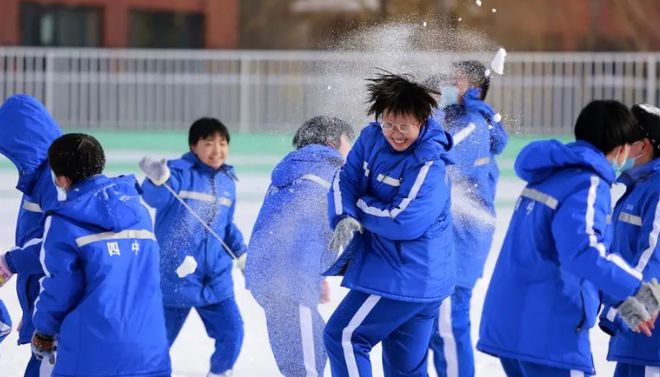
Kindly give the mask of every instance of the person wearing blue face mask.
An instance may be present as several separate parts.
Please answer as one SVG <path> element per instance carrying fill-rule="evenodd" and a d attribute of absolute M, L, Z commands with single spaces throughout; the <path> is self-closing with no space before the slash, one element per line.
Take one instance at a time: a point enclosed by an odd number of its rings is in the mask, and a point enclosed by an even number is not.
<path fill-rule="evenodd" d="M 626 190 L 615 206 L 612 218 L 613 240 L 611 252 L 618 255 L 644 276 L 644 280 L 660 279 L 660 252 L 658 242 L 660 230 L 660 108 L 645 104 L 631 107 L 644 138 L 631 146 L 629 156 L 621 169 L 623 172 L 617 180 L 626 186 Z M 660 375 L 660 333 L 655 333 L 650 337 L 632 331 L 622 320 L 617 310 L 611 302 L 602 309 L 599 326 L 611 336 L 607 360 L 617 362 L 614 377 L 639 377 Z"/>
<path fill-rule="evenodd" d="M 443 110 L 436 110 L 433 116 L 440 119 L 454 139 L 456 154 L 456 164 L 447 169 L 453 185 L 452 197 L 453 235 L 456 246 L 457 285 L 454 294 L 442 302 L 435 332 L 429 346 L 433 350 L 434 364 L 439 377 L 473 377 L 475 372 L 470 320 L 470 303 L 474 286 L 482 274 L 491 245 L 495 228 L 495 193 L 499 172 L 495 158 L 506 146 L 508 139 L 506 131 L 500 122 L 501 118 L 485 100 L 490 86 L 490 80 L 483 65 L 475 60 L 454 63 L 451 76 L 434 75 L 424 83 L 441 90 L 440 103 Z"/>
<path fill-rule="evenodd" d="M 527 184 L 518 199 L 487 291 L 482 314 L 477 350 L 499 358 L 506 375 L 510 377 L 578 377 L 589 376 L 595 373 L 590 347 L 589 331 L 595 324 L 601 303 L 608 303 L 617 309 L 620 317 L 631 329 L 650 335 L 659 308 L 660 284 L 642 273 L 618 254 L 610 253 L 611 228 L 608 222 L 611 214 L 611 187 L 617 178 L 611 164 L 622 166 L 628 157 L 638 157 L 632 147 L 641 137 L 635 118 L 626 106 L 617 101 L 601 101 L 590 102 L 580 113 L 575 124 L 575 142 L 564 144 L 555 140 L 535 141 L 523 148 L 515 162 L 515 173 Z"/>

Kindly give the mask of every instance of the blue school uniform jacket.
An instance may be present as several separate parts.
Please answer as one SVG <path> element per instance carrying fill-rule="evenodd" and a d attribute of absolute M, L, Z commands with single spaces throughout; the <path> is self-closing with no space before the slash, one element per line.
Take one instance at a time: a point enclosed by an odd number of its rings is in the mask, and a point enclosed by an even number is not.
<path fill-rule="evenodd" d="M 457 285 L 468 288 L 473 288 L 477 280 L 482 276 L 485 263 L 491 246 L 495 225 L 495 195 L 499 172 L 495 157 L 502 152 L 509 138 L 502 124 L 494 119 L 496 113 L 489 105 L 480 99 L 480 88 L 472 88 L 464 95 L 462 104 L 449 106 L 445 110 L 445 126 L 453 138 L 456 163 L 448 168 L 454 193 L 459 193 L 460 197 L 454 196 L 452 203 L 452 216 L 457 268 Z"/>
<path fill-rule="evenodd" d="M 608 219 L 611 209 L 610 187 L 615 179 L 614 172 L 604 155 L 590 144 L 580 141 L 564 145 L 557 141 L 538 141 L 526 146 L 519 155 L 515 164 L 516 173 L 527 185 L 518 199 L 485 299 L 477 348 L 489 354 L 566 369 L 581 370 L 594 375 L 588 330 L 594 325 L 600 305 L 599 289 L 612 300 L 620 301 L 635 293 L 640 285 L 641 275 L 621 259 L 607 255 Z"/>
<path fill-rule="evenodd" d="M 643 275 L 643 280 L 649 281 L 653 278 L 660 280 L 660 252 L 658 248 L 658 238 L 660 234 L 660 159 L 656 159 L 622 174 L 618 181 L 626 185 L 626 192 L 616 204 L 612 218 L 613 237 L 611 252 L 619 255 L 637 271 Z M 641 365 L 660 366 L 660 335 L 656 330 L 651 337 L 632 332 L 617 314 L 615 302 L 605 306 L 601 314 L 601 327 L 607 326 L 612 337 L 609 345 L 608 360 Z"/>
<path fill-rule="evenodd" d="M 342 157 L 334 148 L 320 145 L 308 145 L 287 155 L 274 169 L 271 176 L 271 183 L 254 226 L 249 244 L 250 250 L 246 265 L 246 286 L 260 302 L 272 298 L 285 297 L 304 304 L 309 307 L 314 307 L 319 303 L 321 275 L 334 261 L 334 254 L 328 248 L 331 232 L 327 219 L 327 194 L 333 175 L 343 163 Z"/>
<path fill-rule="evenodd" d="M 46 214 L 43 251 L 40 255 L 46 276 L 41 281 L 42 290 L 36 303 L 33 321 L 37 332 L 57 336 L 57 359 L 52 376 L 170 376 L 170 365 L 160 284 L 158 248 L 148 210 L 141 204 L 136 179 L 132 176 L 113 178 L 97 175 L 76 184 L 68 191 L 66 200 L 57 204 Z"/>
<path fill-rule="evenodd" d="M 386 140 L 378 123 L 372 123 L 364 128 L 349 154 L 346 163 L 336 175 L 328 195 L 330 221 L 333 228 L 344 216 L 350 216 L 358 220 L 364 227 L 363 234 L 357 236 L 337 263 L 344 263 L 343 255 L 352 255 L 341 285 L 348 288 L 396 300 L 415 302 L 437 302 L 451 294 L 455 284 L 454 248 L 451 233 L 450 184 L 445 165 L 451 162 L 452 139 L 435 120 L 429 119 L 423 126 L 416 142 L 403 152 L 395 151 Z M 336 265 L 327 273 L 331 274 L 337 271 Z"/>
<path fill-rule="evenodd" d="M 32 317 L 34 302 L 39 293 L 39 279 L 44 275 L 38 258 L 43 232 L 43 211 L 57 201 L 57 192 L 52 180 L 47 160 L 47 152 L 52 142 L 61 135 L 60 128 L 42 104 L 34 98 L 27 95 L 18 94 L 7 99 L 0 109 L 0 152 L 17 167 L 19 178 L 16 188 L 23 193 L 17 219 L 15 237 L 16 246 L 6 253 L 6 260 L 10 269 L 17 274 L 16 286 L 18 299 L 23 313 L 18 340 L 19 344 L 29 343 L 33 332 Z"/>
<path fill-rule="evenodd" d="M 200 306 L 215 304 L 233 296 L 232 260 L 219 241 L 207 231 L 173 195 L 163 187 L 155 186 L 148 178 L 142 184 L 144 201 L 156 210 L 155 228 L 157 237 L 161 250 L 161 263 L 162 285 L 165 305 L 175 307 Z M 242 235 L 233 222 L 236 198 L 234 169 L 228 165 L 224 165 L 216 171 L 202 162 L 191 152 L 183 155 L 181 159 L 173 160 L 167 162 L 172 175 L 166 183 L 203 219 L 212 227 L 238 257 L 246 250 Z M 187 257 L 193 258 L 196 268 L 190 273 L 184 269 L 180 270 L 181 278 L 177 271 Z"/>

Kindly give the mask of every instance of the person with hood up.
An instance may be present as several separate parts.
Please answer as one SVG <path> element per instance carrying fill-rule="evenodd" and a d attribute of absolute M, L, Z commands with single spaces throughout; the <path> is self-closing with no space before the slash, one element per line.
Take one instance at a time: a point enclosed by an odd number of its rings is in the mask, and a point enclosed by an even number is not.
<path fill-rule="evenodd" d="M 658 242 L 660 227 L 660 108 L 646 104 L 639 104 L 632 107 L 632 112 L 637 120 L 643 139 L 633 144 L 618 182 L 623 183 L 626 187 L 625 193 L 617 202 L 612 215 L 612 227 L 613 231 L 611 252 L 617 254 L 643 276 L 644 280 L 660 279 L 660 252 Z M 651 337 L 631 331 L 618 314 L 618 310 L 609 305 L 605 305 L 601 313 L 600 327 L 612 336 L 609 343 L 608 360 L 617 362 L 614 377 L 639 377 L 660 376 L 660 334 L 655 331 Z"/>
<path fill-rule="evenodd" d="M 57 355 L 57 360 L 52 373 L 53 377 L 88 376 L 109 377 L 137 376 L 152 377 L 169 377 L 171 370 L 160 287 L 159 251 L 149 213 L 141 203 L 138 183 L 133 176 L 110 178 L 102 175 L 105 159 L 101 145 L 93 137 L 83 134 L 66 134 L 53 142 L 47 154 L 56 184 L 61 190 L 61 200 L 47 211 L 44 226 L 43 246 L 40 257 L 45 275 L 41 282 L 41 292 L 36 302 L 33 320 L 35 331 L 32 340 L 32 348 L 35 355 L 53 364 Z"/>
<path fill-rule="evenodd" d="M 53 181 L 47 158 L 47 151 L 53 141 L 61 135 L 61 130 L 46 108 L 36 99 L 28 95 L 16 94 L 7 99 L 0 108 L 0 152 L 17 167 L 19 178 L 16 188 L 23 194 L 16 224 L 15 239 L 15 247 L 0 256 L 0 286 L 4 285 L 13 275 L 17 274 L 16 287 L 19 303 L 23 312 L 19 327 L 18 344 L 30 343 L 34 328 L 32 322 L 34 304 L 40 290 L 39 280 L 44 276 L 39 257 L 44 229 L 43 224 L 44 212 L 58 200 L 58 193 Z M 24 377 L 39 377 L 41 362 L 32 355 L 25 370 Z"/>
<path fill-rule="evenodd" d="M 161 270 L 167 331 L 170 347 L 174 342 L 192 308 L 196 309 L 202 320 L 209 336 L 215 340 L 215 350 L 211 357 L 209 377 L 229 376 L 241 350 L 244 332 L 242 319 L 234 297 L 232 273 L 233 262 L 227 247 L 238 259 L 239 269 L 244 266 L 247 248 L 243 241 L 243 236 L 234 222 L 236 202 L 235 172 L 233 167 L 225 163 L 228 156 L 230 137 L 227 127 L 215 118 L 202 118 L 195 121 L 189 129 L 188 142 L 190 150 L 179 159 L 156 161 L 146 157 L 140 162 L 140 167 L 147 177 L 142 184 L 144 201 L 156 210 L 155 226 L 157 239 L 161 248 Z M 207 226 L 214 230 L 215 235 L 209 232 L 190 210 L 206 222 Z"/>
<path fill-rule="evenodd" d="M 449 167 L 448 171 L 452 182 L 452 210 L 453 232 L 456 254 L 457 281 L 455 290 L 451 297 L 441 303 L 438 323 L 430 344 L 433 351 L 435 368 L 440 377 L 473 377 L 475 373 L 473 344 L 471 335 L 470 312 L 472 292 L 477 281 L 482 275 L 491 246 L 495 229 L 495 195 L 499 172 L 495 157 L 504 150 L 508 140 L 506 131 L 500 122 L 501 118 L 485 100 L 490 86 L 490 79 L 484 66 L 476 61 L 463 61 L 454 64 L 449 85 L 440 87 L 441 103 L 446 105 L 440 115 L 444 117 L 444 125 L 453 138 L 456 158 L 456 164 Z"/>
<path fill-rule="evenodd" d="M 343 164 L 354 136 L 351 126 L 341 119 L 324 116 L 317 116 L 306 121 L 297 131 L 293 139 L 296 150 L 288 154 L 273 170 L 269 188 L 254 226 L 249 244 L 250 252 L 247 258 L 245 274 L 247 287 L 265 312 L 270 345 L 281 374 L 287 377 L 323 376 L 327 359 L 322 335 L 325 324 L 316 306 L 328 300 L 328 285 L 321 275 L 334 261 L 335 254 L 327 248 L 332 232 L 327 221 L 327 194 L 333 175 Z"/>
<path fill-rule="evenodd" d="M 370 108 L 368 113 L 377 119 L 365 127 L 349 153 L 346 163 L 335 176 L 328 196 L 330 222 L 334 230 L 330 244 L 331 250 L 342 253 L 327 274 L 344 274 L 342 285 L 350 289 L 327 323 L 324 336 L 333 376 L 372 376 L 369 352 L 378 343 L 382 343 L 385 376 L 427 376 L 426 354 L 440 302 L 453 293 L 455 281 L 454 257 L 450 207 L 450 185 L 446 165 L 452 162 L 452 137 L 430 116 L 437 103 L 432 95 L 439 93 L 415 82 L 408 76 L 383 73 L 369 80 L 368 89 Z"/>
<path fill-rule="evenodd" d="M 658 311 L 659 285 L 655 281 L 642 283 L 643 275 L 617 254 L 607 254 L 611 238 L 608 220 L 611 213 L 611 186 L 615 180 L 615 174 L 631 155 L 631 144 L 641 139 L 635 120 L 629 109 L 619 102 L 598 100 L 587 105 L 580 113 L 575 124 L 575 142 L 564 144 L 555 140 L 533 142 L 526 146 L 517 157 L 514 168 L 518 176 L 527 183 L 518 199 L 486 294 L 477 349 L 499 358 L 507 377 L 525 377 L 564 376 L 568 377 L 589 376 L 595 373 L 590 347 L 589 330 L 594 326 L 602 299 L 617 307 L 621 316 L 632 329 L 649 334 Z"/>

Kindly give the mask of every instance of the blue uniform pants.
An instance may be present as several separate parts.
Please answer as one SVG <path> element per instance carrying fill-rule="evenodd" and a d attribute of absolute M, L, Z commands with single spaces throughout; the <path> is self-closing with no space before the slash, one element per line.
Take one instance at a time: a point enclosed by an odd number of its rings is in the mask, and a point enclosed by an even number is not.
<path fill-rule="evenodd" d="M 281 374 L 286 377 L 323 376 L 327 357 L 323 341 L 323 331 L 325 323 L 316 307 L 309 307 L 287 298 L 280 298 L 262 303 L 265 314 L 270 346 Z"/>
<path fill-rule="evenodd" d="M 457 286 L 454 293 L 449 297 L 442 301 L 436 326 L 431 340 L 430 347 L 433 351 L 435 368 L 439 377 L 474 377 L 475 373 L 473 344 L 471 338 L 470 305 L 472 294 L 472 289 Z"/>
<path fill-rule="evenodd" d="M 210 371 L 215 374 L 220 374 L 232 369 L 240 353 L 244 335 L 243 322 L 235 298 L 231 297 L 219 303 L 195 308 L 203 322 L 208 335 L 215 340 L 215 350 L 210 359 Z M 171 347 L 179 333 L 192 307 L 169 307 L 165 306 L 165 316 L 168 340 Z"/>
<path fill-rule="evenodd" d="M 587 377 L 591 375 L 582 371 L 558 368 L 544 365 L 527 362 L 514 359 L 504 358 L 500 358 L 501 363 L 507 377 Z"/>
<path fill-rule="evenodd" d="M 438 312 L 438 302 L 428 303 L 417 303 L 394 300 L 353 290 L 351 290 L 342 301 L 329 320 L 324 332 L 324 339 L 330 362 L 332 377 L 372 377 L 372 371 L 369 353 L 376 344 L 382 341 L 384 376 L 388 376 L 427 377 L 427 352 L 434 322 Z"/>
<path fill-rule="evenodd" d="M 614 377 L 660 377 L 660 367 L 654 366 L 637 365 L 618 362 L 615 370 Z"/>

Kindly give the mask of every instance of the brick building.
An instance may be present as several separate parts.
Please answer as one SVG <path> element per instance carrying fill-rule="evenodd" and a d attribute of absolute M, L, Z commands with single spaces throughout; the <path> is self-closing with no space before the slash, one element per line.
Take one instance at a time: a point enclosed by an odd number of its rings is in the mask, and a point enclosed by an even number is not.
<path fill-rule="evenodd" d="M 0 45 L 100 47 L 236 48 L 238 43 L 238 24 L 239 0 L 0 0 Z"/>

